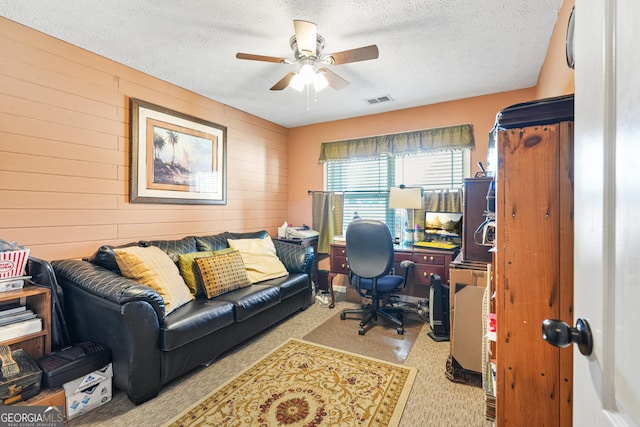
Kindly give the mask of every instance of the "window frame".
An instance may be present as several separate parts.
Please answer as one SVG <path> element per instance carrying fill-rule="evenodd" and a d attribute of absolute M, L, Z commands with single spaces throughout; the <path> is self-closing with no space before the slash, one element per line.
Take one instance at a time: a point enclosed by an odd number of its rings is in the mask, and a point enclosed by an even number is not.
<path fill-rule="evenodd" d="M 346 190 L 345 193 L 345 206 L 343 219 L 343 232 L 345 231 L 350 221 L 352 220 L 354 213 L 346 208 L 347 204 L 347 194 L 350 194 L 349 198 L 356 197 L 360 192 L 364 198 L 366 194 L 379 193 L 388 207 L 389 192 L 373 191 Z M 452 151 L 462 151 L 462 174 L 460 187 L 452 186 L 439 188 L 442 189 L 458 189 L 462 190 L 462 185 L 465 179 L 469 178 L 471 169 L 470 163 L 471 155 L 471 149 L 455 149 Z M 393 235 L 395 229 L 399 229 L 395 222 L 399 216 L 397 210 L 387 208 L 385 210 L 384 221 L 389 227 Z M 387 177 L 387 184 L 390 186 L 397 186 L 404 183 L 395 183 L 396 162 L 403 158 L 399 156 L 397 157 L 389 157 L 390 160 L 393 160 L 388 168 Z M 333 191 L 328 189 L 329 183 L 329 161 L 323 164 L 323 187 L 324 191 Z M 433 188 L 425 189 L 423 185 L 423 191 L 428 191 Z M 332 190 L 338 192 L 341 190 Z M 451 151 L 453 150 L 442 150 L 445 151 Z M 359 160 L 352 160 L 355 162 Z"/>

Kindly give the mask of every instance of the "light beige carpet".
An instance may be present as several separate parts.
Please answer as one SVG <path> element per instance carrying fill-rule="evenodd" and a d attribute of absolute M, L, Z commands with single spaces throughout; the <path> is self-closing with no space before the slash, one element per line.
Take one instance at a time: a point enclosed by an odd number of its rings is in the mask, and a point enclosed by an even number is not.
<path fill-rule="evenodd" d="M 121 390 L 114 389 L 113 397 L 111 401 L 66 423 L 64 427 L 101 427 L 107 425 L 111 427 L 154 427 L 165 425 L 181 413 L 272 351 L 290 338 L 302 339 L 306 335 L 345 308 L 352 307 L 351 303 L 345 302 L 345 293 L 337 293 L 337 304 L 334 310 L 315 303 L 305 311 L 296 314 L 234 349 L 207 367 L 199 368 L 164 386 L 157 397 L 138 406 L 134 405 Z M 446 363 L 449 353 L 449 342 L 435 342 L 426 335 L 431 329 L 425 323 L 404 364 L 419 369 L 398 427 L 492 427 L 491 423 L 485 420 L 484 391 L 480 388 L 452 382 L 446 378 Z"/>
<path fill-rule="evenodd" d="M 399 422 L 416 374 L 416 369 L 295 339 L 291 339 L 231 380 L 217 389 L 169 423 L 170 426 L 245 426 L 254 425 L 305 426 L 397 426 Z"/>
<path fill-rule="evenodd" d="M 418 319 L 416 315 L 408 313 L 404 317 L 405 331 L 403 335 L 397 333 L 395 325 L 382 318 L 368 326 L 365 335 L 358 335 L 359 319 L 351 316 L 344 320 L 340 319 L 340 311 L 305 336 L 304 340 L 325 345 L 331 347 L 388 361 L 394 363 L 403 363 L 407 357 L 419 333 L 424 325 L 423 321 Z"/>

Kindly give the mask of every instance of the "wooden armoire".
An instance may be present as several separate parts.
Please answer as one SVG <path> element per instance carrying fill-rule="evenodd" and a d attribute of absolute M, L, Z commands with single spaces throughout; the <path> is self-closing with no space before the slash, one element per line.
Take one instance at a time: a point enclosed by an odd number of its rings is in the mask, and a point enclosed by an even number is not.
<path fill-rule="evenodd" d="M 573 326 L 573 96 L 545 101 L 558 104 L 552 106 L 536 103 L 518 108 L 519 119 L 497 131 L 498 164 L 496 196 L 496 250 L 494 254 L 494 279 L 495 299 L 493 303 L 497 321 L 496 364 L 496 426 L 572 426 L 572 347 L 560 349 L 543 341 L 541 330 L 543 319 L 559 319 Z M 518 120 L 524 123 L 539 121 L 545 122 L 518 127 Z M 553 115 L 559 116 L 560 120 L 553 123 Z"/>

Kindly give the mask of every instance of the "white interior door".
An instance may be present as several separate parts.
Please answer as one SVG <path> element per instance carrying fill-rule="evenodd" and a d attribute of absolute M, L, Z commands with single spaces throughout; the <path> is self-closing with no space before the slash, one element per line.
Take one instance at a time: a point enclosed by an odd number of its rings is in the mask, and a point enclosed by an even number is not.
<path fill-rule="evenodd" d="M 640 56 L 637 49 L 640 44 L 640 2 L 636 0 L 576 0 L 575 54 L 575 226 L 574 317 L 588 319 L 594 338 L 593 354 L 587 358 L 574 349 L 574 403 L 573 418 L 575 426 L 640 426 L 640 343 L 637 328 L 640 323 L 640 141 Z"/>

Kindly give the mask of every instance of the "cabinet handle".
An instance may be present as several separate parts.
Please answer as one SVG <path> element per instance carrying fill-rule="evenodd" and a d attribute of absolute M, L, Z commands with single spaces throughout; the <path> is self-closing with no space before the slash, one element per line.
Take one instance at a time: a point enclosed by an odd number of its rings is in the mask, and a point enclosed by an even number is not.
<path fill-rule="evenodd" d="M 347 252 L 343 249 L 342 251 L 341 249 L 341 253 L 344 254 Z"/>

